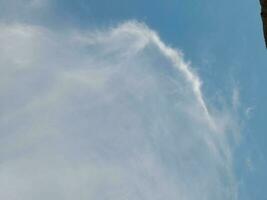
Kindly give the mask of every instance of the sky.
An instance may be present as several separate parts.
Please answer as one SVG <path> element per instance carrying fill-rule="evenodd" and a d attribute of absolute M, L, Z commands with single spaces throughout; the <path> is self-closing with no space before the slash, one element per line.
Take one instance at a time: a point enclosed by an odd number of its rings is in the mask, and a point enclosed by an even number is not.
<path fill-rule="evenodd" d="M 221 1 L 203 0 L 134 0 L 0 0 L 0 139 L 0 199 L 22 200 L 35 199 L 99 199 L 133 200 L 138 199 L 221 200 L 232 200 L 267 199 L 265 186 L 267 161 L 265 114 L 267 110 L 265 86 L 267 82 L 265 77 L 267 57 L 263 39 L 259 2 L 252 0 Z"/>

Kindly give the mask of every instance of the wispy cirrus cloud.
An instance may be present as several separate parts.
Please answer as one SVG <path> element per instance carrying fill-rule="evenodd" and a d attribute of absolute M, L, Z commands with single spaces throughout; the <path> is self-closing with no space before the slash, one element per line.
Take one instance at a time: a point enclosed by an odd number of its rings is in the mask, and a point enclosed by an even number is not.
<path fill-rule="evenodd" d="M 237 191 L 235 177 L 233 173 L 231 145 L 228 141 L 229 131 L 233 125 L 225 113 L 209 111 L 203 99 L 200 79 L 183 59 L 183 55 L 177 50 L 170 48 L 162 42 L 156 33 L 143 24 L 131 21 L 109 29 L 98 31 L 72 31 L 66 32 L 54 31 L 41 27 L 20 24 L 0 26 L 0 67 L 0 95 L 1 99 L 0 130 L 1 161 L 0 170 L 0 199 L 96 199 L 145 199 L 215 200 L 237 199 Z"/>

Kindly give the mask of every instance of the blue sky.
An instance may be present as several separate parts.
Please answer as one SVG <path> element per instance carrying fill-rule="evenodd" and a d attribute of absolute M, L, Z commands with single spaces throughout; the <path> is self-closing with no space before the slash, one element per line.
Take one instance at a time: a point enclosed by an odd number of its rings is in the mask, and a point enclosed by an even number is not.
<path fill-rule="evenodd" d="M 56 66 L 67 66 L 76 63 L 80 66 L 93 64 L 102 65 L 100 61 L 94 63 L 97 58 L 107 55 L 102 53 L 108 45 L 115 46 L 120 43 L 123 49 L 128 49 L 120 39 L 114 36 L 116 42 L 110 41 L 83 48 L 77 44 L 69 44 L 69 34 L 76 32 L 82 38 L 87 37 L 87 32 L 95 34 L 95 30 L 108 34 L 110 27 L 115 27 L 129 20 L 146 24 L 149 29 L 156 31 L 163 42 L 173 48 L 183 52 L 185 63 L 189 62 L 203 84 L 201 92 L 209 110 L 214 111 L 220 119 L 227 115 L 229 121 L 239 124 L 238 128 L 234 127 L 231 132 L 239 132 L 236 141 L 221 145 L 227 148 L 231 146 L 232 163 L 228 167 L 232 165 L 231 173 L 221 173 L 227 177 L 233 174 L 234 180 L 232 184 L 237 186 L 238 199 L 263 199 L 267 198 L 265 187 L 266 177 L 266 131 L 265 115 L 267 111 L 265 85 L 267 85 L 266 74 L 267 53 L 264 44 L 261 25 L 259 2 L 250 0 L 225 1 L 197 0 L 149 0 L 145 1 L 137 0 L 53 0 L 40 0 L 33 1 L 13 0 L 6 2 L 0 0 L 0 17 L 1 27 L 6 26 L 10 28 L 1 28 L 3 41 L 8 40 L 11 29 L 12 34 L 16 25 L 28 33 L 22 26 L 28 26 L 33 27 L 34 37 L 28 40 L 15 34 L 10 38 L 14 41 L 14 54 L 19 58 L 28 58 L 15 43 L 28 46 L 29 55 L 32 55 L 32 48 L 37 48 L 41 56 L 22 64 L 34 66 L 44 60 L 49 70 L 42 66 L 39 70 L 30 70 L 26 78 L 10 73 L 19 80 L 25 82 L 28 78 L 30 86 L 12 88 L 16 82 L 2 86 L 1 90 L 6 113 L 13 111 L 11 107 L 23 105 L 24 101 L 34 95 L 38 97 L 37 90 L 41 89 L 48 90 L 50 84 L 46 79 L 52 80 L 56 73 L 50 69 Z M 169 71 L 160 66 L 171 65 L 169 59 L 161 50 L 155 50 L 156 41 L 141 55 L 130 57 L 133 62 L 127 61 L 127 65 L 132 66 L 148 65 L 144 72 L 151 73 L 155 82 L 162 81 L 162 86 L 158 86 L 161 95 L 169 95 L 163 91 L 173 89 L 167 79 L 161 79 L 160 73 L 170 76 L 185 88 L 188 87 L 183 79 L 178 78 Z M 179 173 L 175 174 L 175 169 L 177 162 L 172 163 L 172 156 L 183 156 L 183 154 L 176 154 L 155 138 L 155 144 L 161 148 L 155 149 L 169 168 L 174 178 L 182 179 Z M 152 106 L 151 110 L 156 113 L 172 116 L 174 121 L 161 122 L 162 126 L 157 125 L 159 131 L 170 123 L 171 129 L 180 131 L 179 127 L 174 126 L 175 119 L 188 121 L 190 117 L 182 115 L 180 109 L 178 118 L 171 110 L 174 108 L 168 106 L 156 109 Z M 98 134 L 106 132 L 111 126 L 101 129 L 97 125 L 87 126 L 81 121 L 85 115 L 91 120 L 98 122 L 97 117 L 93 119 L 80 107 L 76 118 L 81 132 L 94 127 Z M 111 89 L 126 105 L 139 106 L 140 110 L 139 115 L 144 116 L 145 108 L 141 108 L 137 101 L 131 99 L 133 94 L 126 94 L 122 98 L 116 89 L 120 84 L 115 81 L 111 81 Z M 211 155 L 203 153 L 190 155 L 197 160 L 201 173 L 205 171 L 200 159 L 207 160 L 207 165 L 213 170 Z M 169 101 L 174 102 L 179 95 L 168 100 L 159 98 L 159 102 L 153 100 L 156 92 L 150 92 L 145 102 L 149 105 L 164 105 Z M 52 130 L 54 122 L 49 121 L 35 124 L 29 122 L 29 127 L 40 132 L 47 127 Z M 114 118 L 121 119 L 118 109 L 131 115 L 130 111 L 117 105 L 109 107 L 104 103 L 111 112 L 115 113 Z M 112 47 L 110 56 L 115 56 L 115 60 L 107 58 L 104 65 L 117 66 L 113 63 L 123 63 Z M 16 135 L 21 129 L 12 128 L 2 120 L 0 126 L 7 134 Z M 131 78 L 133 74 L 139 78 L 143 76 L 139 70 L 132 72 L 130 67 L 131 74 L 126 70 L 121 74 L 114 76 L 120 80 L 124 76 Z M 176 187 L 177 179 L 171 183 L 165 183 L 164 192 L 171 193 L 170 199 L 176 195 L 170 188 Z M 15 95 L 3 92 L 11 89 L 15 91 L 26 90 L 27 95 L 22 92 L 21 97 L 16 100 L 10 100 Z M 75 127 L 64 124 L 74 119 L 69 116 L 60 121 L 60 130 L 71 129 Z M 82 86 L 80 91 L 76 93 L 69 89 L 67 93 L 70 99 L 76 95 L 82 99 L 85 90 Z M 51 107 L 45 104 L 36 110 L 20 115 L 29 117 L 33 113 L 41 112 Z M 73 100 L 66 102 L 62 100 L 62 108 L 85 102 Z M 182 93 L 182 98 L 198 102 L 190 89 L 187 95 Z M 142 131 L 146 130 L 137 119 L 133 125 L 124 122 L 126 127 L 136 126 Z M 140 25 L 131 29 L 130 25 L 124 25 L 125 30 L 129 27 L 131 31 L 140 29 L 143 34 L 147 33 L 145 28 Z M 96 103 L 95 114 L 100 118 L 105 113 L 100 106 Z M 8 55 L 2 60 L 2 65 L 13 67 Z M 213 188 L 214 192 L 209 198 L 214 197 L 221 199 L 225 196 Z M 48 49 L 56 48 L 62 57 L 50 55 Z M 105 142 L 118 154 L 126 147 L 122 145 L 119 151 L 109 143 L 111 138 Z M 8 157 L 12 152 L 16 155 L 22 150 L 7 151 L 0 156 Z M 45 157 L 49 155 L 43 152 L 50 146 L 43 143 L 43 149 L 39 152 L 41 156 Z M 82 148 L 69 153 L 76 155 L 87 146 L 80 141 Z M 70 132 L 65 142 L 72 147 L 71 140 L 73 136 Z M 139 34 L 129 41 L 130 46 L 135 44 L 135 37 L 141 40 Z M 52 149 L 57 152 L 62 152 L 66 148 L 63 143 L 61 148 Z M 61 110 L 56 113 L 56 122 L 63 115 Z M 193 119 L 193 125 L 203 127 L 198 120 Z M 63 67 L 55 70 L 59 74 L 65 74 Z M 158 178 L 164 182 L 166 178 L 163 173 Z M 75 49 L 72 51 L 62 51 L 63 47 Z M 195 196 L 188 196 L 185 189 L 185 199 L 191 199 Z M 108 78 L 102 74 L 97 82 Z M 134 90 L 135 86 L 131 81 L 128 87 Z M 162 172 L 164 168 L 158 169 L 153 165 L 153 170 Z M 90 99 L 94 97 L 94 92 L 85 97 Z M 192 131 L 192 141 L 198 141 Z M 52 141 L 56 144 L 61 143 L 59 138 Z M 130 135 L 133 141 L 139 141 L 135 136 Z M 124 38 L 122 28 L 118 28 L 120 34 Z M 196 105 L 196 113 L 203 114 Z M 31 147 L 25 147 L 23 151 L 31 151 Z M 72 157 L 65 162 L 70 163 L 74 162 Z M 14 180 L 9 177 L 9 172 L 5 172 L 7 179 Z M 152 198 L 151 194 L 147 192 L 147 199 Z M 165 138 L 172 147 L 171 139 Z M 207 187 L 214 183 L 206 181 Z M 138 91 L 134 96 L 143 96 Z M 134 184 L 125 190 L 129 192 Z M 142 184 L 147 185 L 149 181 L 145 180 Z M 100 151 L 96 146 L 92 151 Z M 203 180 L 201 176 L 194 181 Z M 188 104 L 181 103 L 186 109 Z M 106 159 L 114 156 L 107 154 Z M 216 179 L 216 173 L 210 176 Z M 105 90 L 112 99 L 112 94 Z M 173 148 L 179 152 L 183 149 Z M 26 160 L 23 154 L 20 159 Z M 46 116 L 54 115 L 49 112 Z M 40 36 L 34 32 L 41 32 Z M 192 191 L 196 191 L 193 184 Z M 95 186 L 95 190 L 102 190 Z M 46 37 L 49 42 L 46 46 Z M 137 63 L 134 58 L 140 59 Z M 22 166 L 27 167 L 24 161 Z M 229 200 L 235 198 L 228 196 Z M 120 90 L 125 92 L 125 87 Z M 14 169 L 17 173 L 21 170 Z M 36 73 L 38 77 L 33 79 Z M 82 75 L 76 74 L 82 79 Z M 153 158 L 149 166 L 154 162 Z M 104 174 L 110 174 L 104 170 Z M 114 168 L 115 174 L 118 169 Z M 144 76 L 149 81 L 149 77 Z M 148 85 L 153 83 L 148 81 Z M 46 189 L 50 191 L 48 185 Z M 151 69 L 154 65 L 158 66 Z M 72 188 L 71 183 L 68 187 Z"/>

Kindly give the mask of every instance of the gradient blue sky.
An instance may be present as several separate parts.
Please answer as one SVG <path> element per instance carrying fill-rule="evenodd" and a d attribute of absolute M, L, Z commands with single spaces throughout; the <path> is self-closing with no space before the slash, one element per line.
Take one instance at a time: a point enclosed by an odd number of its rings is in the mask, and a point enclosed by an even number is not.
<path fill-rule="evenodd" d="M 266 199 L 267 159 L 267 138 L 266 133 L 267 127 L 266 118 L 267 108 L 265 87 L 267 83 L 266 75 L 267 53 L 264 44 L 261 25 L 259 2 L 255 0 L 226 0 L 222 1 L 216 0 L 123 0 L 54 0 L 31 11 L 24 7 L 24 0 L 5 2 L 0 0 L 0 21 L 6 23 L 18 22 L 44 26 L 54 30 L 74 28 L 85 30 L 94 28 L 103 29 L 128 20 L 135 20 L 146 23 L 149 27 L 158 32 L 162 40 L 172 47 L 182 50 L 186 60 L 192 62 L 192 67 L 199 75 L 203 83 L 203 91 L 206 101 L 210 104 L 223 109 L 232 105 L 232 95 L 236 92 L 239 104 L 236 109 L 241 127 L 241 135 L 236 146 L 234 158 L 234 168 L 238 183 L 240 200 L 261 199 Z"/>

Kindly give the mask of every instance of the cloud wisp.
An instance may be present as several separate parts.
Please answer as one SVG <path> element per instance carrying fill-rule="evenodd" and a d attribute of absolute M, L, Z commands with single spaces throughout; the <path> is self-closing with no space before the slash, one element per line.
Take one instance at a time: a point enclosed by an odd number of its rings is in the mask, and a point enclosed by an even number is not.
<path fill-rule="evenodd" d="M 74 199 L 83 200 L 91 199 L 98 200 L 109 199 L 124 200 L 151 199 L 186 200 L 231 200 L 237 198 L 237 189 L 232 167 L 232 158 L 231 147 L 228 141 L 227 122 L 223 113 L 217 113 L 215 118 L 208 110 L 201 92 L 201 81 L 184 60 L 180 52 L 169 47 L 162 42 L 156 33 L 143 24 L 136 22 L 126 22 L 114 28 L 104 30 L 59 32 L 48 30 L 44 28 L 21 24 L 0 26 L 0 87 L 1 107 L 0 122 L 0 156 L 1 160 L 0 171 L 0 199 L 20 200 L 39 199 Z"/>

